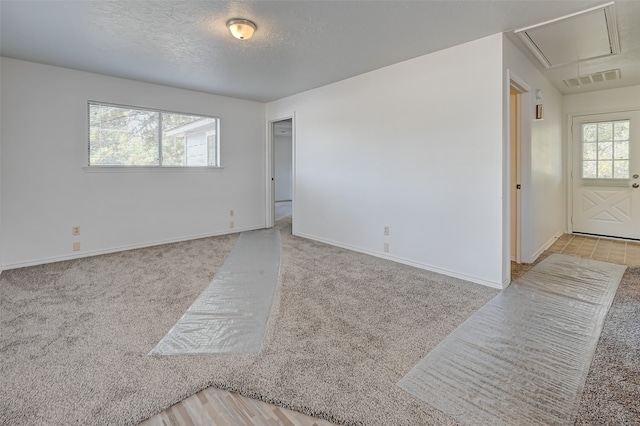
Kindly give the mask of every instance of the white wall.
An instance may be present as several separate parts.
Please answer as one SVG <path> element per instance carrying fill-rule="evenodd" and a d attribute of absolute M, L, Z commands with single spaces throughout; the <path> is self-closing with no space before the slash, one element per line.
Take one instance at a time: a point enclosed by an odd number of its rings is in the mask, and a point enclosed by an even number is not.
<path fill-rule="evenodd" d="M 588 114 L 612 112 L 630 109 L 636 109 L 640 108 L 640 85 L 622 88 L 569 95 L 564 97 L 564 110 L 565 114 Z"/>
<path fill-rule="evenodd" d="M 274 147 L 275 159 L 274 163 L 275 173 L 275 201 L 285 201 L 292 200 L 292 135 L 276 135 L 274 139 Z"/>
<path fill-rule="evenodd" d="M 499 34 L 394 65 L 267 104 L 267 118 L 276 119 L 296 111 L 295 233 L 299 235 L 498 287 L 502 284 L 502 36 Z M 390 226 L 390 236 L 383 236 L 383 226 Z M 385 241 L 389 243 L 389 254 L 382 252 Z"/>
<path fill-rule="evenodd" d="M 2 63 L 2 206 L 1 210 L 2 256 L 4 269 L 68 258 L 229 232 L 229 210 L 234 209 L 235 231 L 264 227 L 265 132 L 264 128 L 265 104 L 257 103 L 3 58 Z M 83 171 L 87 155 L 87 104 L 90 100 L 221 117 L 221 147 L 222 171 L 196 171 L 192 170 L 99 173 Z M 81 226 L 80 238 L 72 237 L 71 226 Z M 82 251 L 72 252 L 72 241 L 80 241 Z"/>
<path fill-rule="evenodd" d="M 3 237 L 2 226 L 2 182 L 4 178 L 2 168 L 2 110 L 2 102 L 0 102 L 0 274 L 2 273 L 4 264 L 3 260 L 3 256 L 2 243 L 4 241 Z M 0 101 L 2 98 L 2 87 L 1 83 L 2 79 L 2 57 L 0 57 Z"/>
<path fill-rule="evenodd" d="M 521 98 L 530 113 L 530 117 L 523 127 L 531 134 L 523 139 L 520 170 L 523 177 L 521 195 L 521 260 L 526 263 L 532 262 L 555 241 L 556 237 L 566 230 L 566 173 L 563 137 L 562 96 L 555 88 L 535 67 L 531 62 L 509 39 L 504 37 L 504 61 L 505 83 L 508 87 L 507 69 L 528 84 L 532 91 Z M 535 93 L 537 89 L 541 90 L 544 109 L 544 120 L 534 120 Z M 504 277 L 508 276 L 508 264 L 505 260 Z M 508 147 L 508 139 L 505 139 L 505 148 Z M 505 103 L 509 94 L 507 89 Z M 507 150 L 504 157 L 508 160 Z"/>

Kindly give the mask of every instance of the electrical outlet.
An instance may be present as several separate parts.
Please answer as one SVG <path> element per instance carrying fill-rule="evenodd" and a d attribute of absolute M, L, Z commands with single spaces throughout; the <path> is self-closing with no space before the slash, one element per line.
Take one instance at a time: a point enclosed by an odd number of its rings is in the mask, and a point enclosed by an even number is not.
<path fill-rule="evenodd" d="M 229 224 L 230 229 L 231 228 L 234 228 L 234 223 L 232 220 Z"/>
<path fill-rule="evenodd" d="M 74 242 L 73 245 L 73 251 L 80 251 L 80 242 Z"/>
<path fill-rule="evenodd" d="M 388 253 L 389 251 L 389 243 L 384 243 L 384 252 Z"/>
<path fill-rule="evenodd" d="M 234 210 L 232 210 L 234 209 L 230 210 L 230 217 L 233 217 L 234 215 Z"/>
<path fill-rule="evenodd" d="M 72 229 L 72 235 L 75 236 L 80 235 L 80 226 L 73 226 Z"/>
<path fill-rule="evenodd" d="M 387 236 L 389 235 L 389 226 L 385 226 L 384 229 L 384 235 Z"/>

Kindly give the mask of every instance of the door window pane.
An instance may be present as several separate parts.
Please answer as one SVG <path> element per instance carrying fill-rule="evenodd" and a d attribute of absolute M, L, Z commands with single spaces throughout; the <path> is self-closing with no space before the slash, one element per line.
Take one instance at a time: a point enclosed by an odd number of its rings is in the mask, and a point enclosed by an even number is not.
<path fill-rule="evenodd" d="M 601 142 L 599 143 L 598 144 L 598 160 L 609 160 L 613 159 L 613 146 L 612 142 Z"/>
<path fill-rule="evenodd" d="M 613 176 L 613 162 L 611 161 L 598 161 L 598 178 L 612 178 Z"/>
<path fill-rule="evenodd" d="M 597 124 L 595 123 L 586 123 L 588 124 L 583 124 L 583 141 L 586 142 L 596 142 L 597 140 Z"/>
<path fill-rule="evenodd" d="M 598 141 L 612 141 L 613 139 L 613 123 L 609 122 L 605 122 L 607 123 L 598 123 Z"/>
<path fill-rule="evenodd" d="M 624 179 L 629 177 L 629 161 L 627 160 L 623 160 L 621 161 L 614 161 L 614 178 Z"/>
<path fill-rule="evenodd" d="M 617 120 L 604 122 L 582 123 L 582 177 L 586 179 L 629 179 L 629 120 Z"/>
<path fill-rule="evenodd" d="M 614 139 L 617 141 L 629 141 L 629 121 L 618 121 L 614 123 Z"/>
<path fill-rule="evenodd" d="M 629 144 L 628 140 L 623 142 L 615 142 L 614 145 L 614 158 L 617 159 L 624 159 L 628 160 L 629 158 Z"/>
<path fill-rule="evenodd" d="M 586 160 L 597 160 L 597 144 L 595 143 L 584 143 L 583 148 L 583 159 Z"/>
<path fill-rule="evenodd" d="M 584 161 L 583 164 L 583 178 L 592 179 L 598 178 L 597 177 L 597 168 L 596 170 L 597 162 L 595 161 Z"/>

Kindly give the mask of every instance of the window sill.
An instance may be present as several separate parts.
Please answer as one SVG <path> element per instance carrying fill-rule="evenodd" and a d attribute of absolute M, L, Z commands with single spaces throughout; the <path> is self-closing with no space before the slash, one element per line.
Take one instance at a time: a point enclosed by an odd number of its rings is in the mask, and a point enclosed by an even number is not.
<path fill-rule="evenodd" d="M 83 166 L 82 169 L 84 172 L 95 173 L 174 173 L 189 172 L 187 173 L 196 172 L 220 172 L 224 170 L 224 167 L 172 167 L 150 166 Z"/>

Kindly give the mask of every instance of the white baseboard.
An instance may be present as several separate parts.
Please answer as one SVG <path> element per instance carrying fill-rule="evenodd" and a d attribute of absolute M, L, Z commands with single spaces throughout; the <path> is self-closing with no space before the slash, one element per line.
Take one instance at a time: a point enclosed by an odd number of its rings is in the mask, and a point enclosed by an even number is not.
<path fill-rule="evenodd" d="M 60 256 L 56 256 L 28 261 L 2 265 L 1 270 L 6 270 L 51 263 L 82 258 L 124 251 L 150 247 L 167 244 L 198 239 L 231 234 L 260 229 L 264 229 L 264 225 L 254 227 L 236 228 L 219 232 L 200 234 L 157 241 L 116 247 L 73 254 Z"/>
<path fill-rule="evenodd" d="M 391 255 L 387 253 L 374 251 L 355 246 L 353 246 L 311 235 L 302 233 L 294 233 L 295 236 L 301 237 L 338 247 L 384 259 L 426 270 L 448 276 L 479 284 L 493 288 L 500 289 L 504 288 L 502 284 L 481 279 L 430 265 Z"/>
<path fill-rule="evenodd" d="M 532 257 L 525 263 L 533 263 L 541 254 L 555 243 L 565 232 L 563 231 L 558 231 L 555 235 L 544 244 L 540 249 L 533 253 Z"/>

